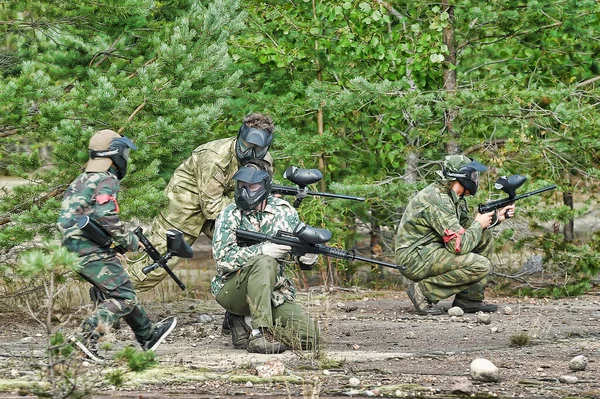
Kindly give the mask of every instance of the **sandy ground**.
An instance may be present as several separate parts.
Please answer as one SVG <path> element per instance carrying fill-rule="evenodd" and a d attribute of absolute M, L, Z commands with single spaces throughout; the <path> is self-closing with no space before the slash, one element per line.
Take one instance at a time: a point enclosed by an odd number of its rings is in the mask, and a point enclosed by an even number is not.
<path fill-rule="evenodd" d="M 159 365 L 141 373 L 127 372 L 122 387 L 117 388 L 101 381 L 94 385 L 95 398 L 128 397 L 134 398 L 177 397 L 203 398 L 241 396 L 300 397 L 417 397 L 440 398 L 454 397 L 555 398 L 600 398 L 600 297 L 595 295 L 565 300 L 522 299 L 503 297 L 489 300 L 499 304 L 499 312 L 492 314 L 490 324 L 478 322 L 477 315 L 423 317 L 415 314 L 405 293 L 358 290 L 327 292 L 314 288 L 300 294 L 299 299 L 319 321 L 324 340 L 320 352 L 302 352 L 288 351 L 279 355 L 261 355 L 233 349 L 229 337 L 221 335 L 222 309 L 212 300 L 184 300 L 168 303 L 149 303 L 145 305 L 154 319 L 177 314 L 179 325 L 157 352 Z M 3 313 L 0 337 L 0 399 L 27 393 L 27 388 L 16 389 L 19 384 L 26 387 L 39 377 L 34 364 L 43 358 L 45 339 L 43 329 L 30 320 Z M 477 358 L 489 359 L 499 370 L 499 382 L 482 382 L 470 376 L 470 363 Z M 134 341 L 129 328 L 111 331 L 107 339 L 114 343 L 108 357 Z M 272 360 L 278 360 L 286 368 L 281 376 L 257 378 L 257 368 Z M 568 362 L 577 355 L 584 355 L 589 362 L 584 371 L 572 371 Z M 98 375 L 114 370 L 116 364 L 101 366 L 85 363 L 87 372 Z M 519 347 L 511 345 L 511 335 L 526 334 L 531 337 L 531 344 Z M 79 318 L 89 310 L 89 304 L 73 312 L 74 317 L 67 330 L 76 328 Z M 446 300 L 442 305 L 449 307 L 451 302 Z M 576 377 L 565 381 L 564 376 Z"/>

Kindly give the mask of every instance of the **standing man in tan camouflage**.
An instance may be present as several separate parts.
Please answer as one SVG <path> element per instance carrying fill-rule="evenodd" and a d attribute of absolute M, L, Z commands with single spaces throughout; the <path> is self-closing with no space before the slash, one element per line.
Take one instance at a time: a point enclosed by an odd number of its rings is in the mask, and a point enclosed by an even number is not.
<path fill-rule="evenodd" d="M 449 155 L 444 158 L 438 180 L 417 193 L 408 203 L 396 233 L 395 253 L 397 263 L 407 267 L 402 274 L 413 282 L 408 288 L 407 293 L 417 312 L 423 315 L 438 315 L 444 312 L 436 303 L 455 294 L 452 306 L 458 306 L 468 313 L 483 312 L 495 312 L 498 306 L 484 302 L 484 290 L 491 267 L 490 257 L 493 249 L 493 235 L 489 228 L 514 215 L 515 209 L 514 203 L 498 211 L 484 214 L 477 213 L 473 219 L 470 215 L 464 196 L 476 194 L 479 182 L 479 173 L 488 170 L 484 165 L 463 155 Z"/>
<path fill-rule="evenodd" d="M 228 205 L 233 202 L 234 182 L 232 178 L 240 166 L 252 159 L 266 159 L 272 161 L 268 151 L 272 141 L 274 126 L 270 117 L 259 113 L 253 113 L 245 117 L 236 137 L 217 140 L 201 145 L 195 149 L 190 157 L 178 166 L 165 190 L 169 202 L 154 219 L 150 229 L 147 234 L 149 240 L 161 254 L 166 250 L 166 232 L 170 229 L 176 229 L 183 232 L 184 241 L 192 245 L 201 233 L 212 239 L 215 220 L 221 211 Z M 142 268 L 154 262 L 145 254 L 144 257 L 130 266 L 128 270 L 137 290 L 144 291 L 152 289 L 168 275 L 162 267 L 146 275 L 142 272 Z M 168 264 L 172 269 L 175 263 L 174 259 Z"/>
<path fill-rule="evenodd" d="M 123 137 L 111 130 L 101 130 L 92 136 L 89 143 L 90 158 L 83 173 L 78 176 L 66 190 L 57 222 L 62 238 L 62 244 L 69 250 L 79 254 L 81 261 L 81 267 L 78 271 L 79 275 L 94 286 L 100 293 L 98 307 L 83 323 L 81 332 L 71 339 L 89 358 L 97 362 L 104 361 L 98 354 L 98 342 L 107 331 L 108 327 L 121 318 L 127 322 L 143 350 L 155 350 L 176 325 L 176 318 L 170 317 L 153 326 L 144 309 L 139 305 L 134 287 L 121 263 L 118 250 L 136 251 L 140 245 L 137 238 L 131 231 L 127 231 L 118 218 L 119 206 L 117 199 L 121 180 L 126 174 L 130 150 L 137 148 L 127 137 Z M 97 235 L 86 233 L 88 225 L 96 226 Z"/>

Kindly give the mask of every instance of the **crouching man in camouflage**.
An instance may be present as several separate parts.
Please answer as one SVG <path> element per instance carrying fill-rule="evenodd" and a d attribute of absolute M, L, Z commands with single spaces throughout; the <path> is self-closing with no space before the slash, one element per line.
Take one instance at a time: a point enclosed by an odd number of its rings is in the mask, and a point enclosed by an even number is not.
<path fill-rule="evenodd" d="M 245 348 L 250 352 L 275 354 L 285 352 L 286 344 L 304 349 L 310 349 L 318 345 L 318 328 L 309 315 L 295 302 L 295 288 L 285 273 L 285 265 L 281 260 L 292 248 L 268 242 L 245 246 L 237 241 L 236 232 L 238 228 L 273 236 L 278 230 L 292 231 L 299 222 L 297 211 L 286 201 L 269 195 L 272 183 L 272 176 L 265 161 L 256 160 L 247 164 L 236 172 L 233 178 L 236 182 L 234 195 L 235 203 L 226 207 L 216 221 L 213 243 L 213 255 L 217 265 L 217 274 L 211 281 L 212 292 L 219 304 L 231 313 L 244 317 L 240 323 L 234 323 L 231 329 L 234 348 Z M 315 264 L 318 254 L 307 254 L 297 259 L 304 264 Z M 276 339 L 273 335 L 273 326 L 281 326 L 285 335 Z"/>
<path fill-rule="evenodd" d="M 483 214 L 477 213 L 475 217 L 471 218 L 464 196 L 475 195 L 479 182 L 479 173 L 487 170 L 486 166 L 463 155 L 451 155 L 444 157 L 442 171 L 437 172 L 439 176 L 438 180 L 417 193 L 408 203 L 396 233 L 395 253 L 397 263 L 407 266 L 402 275 L 415 282 L 409 286 L 407 293 L 418 313 L 425 315 L 438 315 L 444 312 L 436 303 L 455 294 L 452 306 L 458 306 L 468 313 L 482 312 L 496 312 L 497 305 L 484 303 L 484 290 L 491 267 L 490 257 L 493 249 L 493 235 L 489 228 L 514 215 L 515 209 L 514 203 L 496 212 Z"/>
<path fill-rule="evenodd" d="M 97 223 L 112 239 L 115 244 L 130 251 L 136 251 L 140 245 L 136 236 L 131 231 L 126 231 L 118 216 L 119 208 L 117 197 L 121 180 L 126 174 L 130 149 L 138 149 L 128 138 L 122 136 L 111 130 L 102 130 L 92 136 L 89 143 L 90 157 L 84 172 L 73 181 L 65 193 L 57 224 L 62 236 L 62 244 L 71 251 L 79 254 L 82 268 L 77 273 L 102 293 L 99 304 L 93 313 L 83 322 L 81 332 L 71 339 L 89 358 L 97 362 L 104 361 L 98 354 L 98 342 L 112 324 L 121 318 L 130 326 L 143 350 L 155 350 L 176 326 L 176 318 L 168 318 L 153 326 L 144 309 L 139 305 L 135 290 L 117 255 L 116 247 L 93 241 L 79 228 L 81 219 Z"/>
<path fill-rule="evenodd" d="M 244 118 L 237 136 L 212 141 L 201 145 L 194 150 L 191 156 L 178 166 L 164 191 L 169 202 L 153 220 L 151 227 L 147 232 L 148 239 L 161 254 L 166 250 L 166 234 L 169 229 L 176 229 L 183 232 L 183 240 L 191 246 L 202 233 L 212 240 L 215 221 L 217 217 L 225 207 L 233 202 L 234 182 L 232 178 L 240 166 L 253 159 L 265 159 L 272 163 L 272 158 L 268 151 L 272 141 L 275 127 L 271 118 L 264 114 L 252 113 Z M 149 256 L 145 255 L 138 260 L 132 263 L 128 270 L 136 290 L 144 292 L 153 288 L 169 275 L 163 268 L 159 268 L 146 275 L 142 272 L 143 268 L 154 262 Z M 177 260 L 173 259 L 168 263 L 172 269 L 176 266 Z M 226 317 L 224 327 L 228 327 L 230 320 Z"/>

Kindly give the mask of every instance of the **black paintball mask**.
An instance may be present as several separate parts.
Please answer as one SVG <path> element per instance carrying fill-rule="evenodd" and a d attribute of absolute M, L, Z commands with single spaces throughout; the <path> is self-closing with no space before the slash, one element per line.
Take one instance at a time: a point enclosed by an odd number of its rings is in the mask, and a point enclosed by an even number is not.
<path fill-rule="evenodd" d="M 238 133 L 238 137 L 236 143 L 236 155 L 240 164 L 244 165 L 247 162 L 253 159 L 263 159 L 267 153 L 272 141 L 272 134 L 271 134 L 259 129 L 250 127 L 245 124 L 243 124 Z"/>
<path fill-rule="evenodd" d="M 269 197 L 272 185 L 272 176 L 266 171 L 249 166 L 244 166 L 237 171 L 232 178 L 236 181 L 234 196 L 235 202 L 238 208 L 244 211 L 250 211 L 254 209 L 261 203 Z"/>
<path fill-rule="evenodd" d="M 465 189 L 469 191 L 471 195 L 475 195 L 478 189 L 480 172 L 484 172 L 487 171 L 487 167 L 477 161 L 470 159 L 470 162 L 462 165 L 456 170 L 452 170 L 452 168 L 444 168 L 443 173 L 445 177 L 457 180 Z"/>
<path fill-rule="evenodd" d="M 137 146 L 128 138 L 122 135 L 122 137 L 113 139 L 107 150 L 90 150 L 90 159 L 99 158 L 110 158 L 115 165 L 117 173 L 117 177 L 119 180 L 123 179 L 126 174 L 130 150 L 138 150 Z"/>

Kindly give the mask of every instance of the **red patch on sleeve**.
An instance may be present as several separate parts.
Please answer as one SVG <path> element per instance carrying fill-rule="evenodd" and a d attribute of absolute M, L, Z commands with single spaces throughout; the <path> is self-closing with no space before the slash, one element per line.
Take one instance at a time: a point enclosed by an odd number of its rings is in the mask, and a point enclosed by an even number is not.
<path fill-rule="evenodd" d="M 97 196 L 96 201 L 101 205 L 106 203 L 110 201 L 113 201 L 115 205 L 115 212 L 118 213 L 119 211 L 119 206 L 117 201 L 116 198 L 110 195 L 106 194 L 102 194 Z"/>
<path fill-rule="evenodd" d="M 460 252 L 461 236 L 465 233 L 465 229 L 461 227 L 461 229 L 457 232 L 447 229 L 444 230 L 444 234 L 445 234 L 443 238 L 444 243 L 446 243 L 455 238 L 456 238 L 455 249 L 456 252 Z"/>

